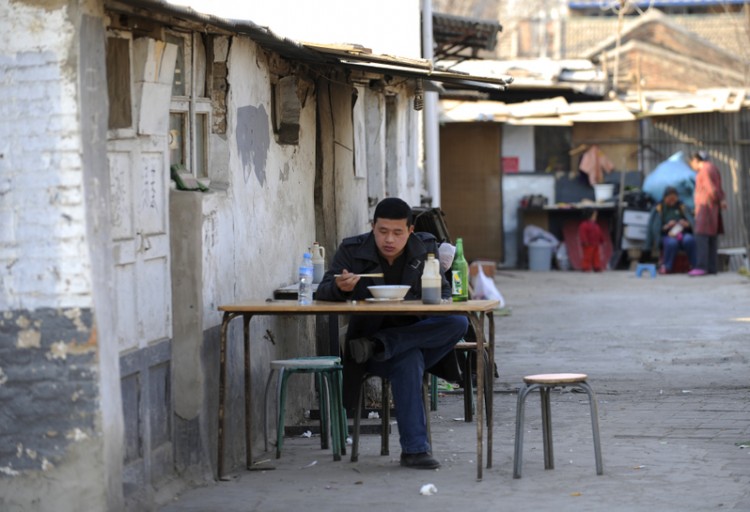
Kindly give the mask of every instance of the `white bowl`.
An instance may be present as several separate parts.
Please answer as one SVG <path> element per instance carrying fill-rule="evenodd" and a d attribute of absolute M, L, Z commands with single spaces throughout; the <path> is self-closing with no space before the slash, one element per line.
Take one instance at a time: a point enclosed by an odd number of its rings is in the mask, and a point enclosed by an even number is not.
<path fill-rule="evenodd" d="M 374 298 L 379 299 L 403 299 L 411 287 L 407 285 L 372 285 L 374 286 L 367 286 Z"/>

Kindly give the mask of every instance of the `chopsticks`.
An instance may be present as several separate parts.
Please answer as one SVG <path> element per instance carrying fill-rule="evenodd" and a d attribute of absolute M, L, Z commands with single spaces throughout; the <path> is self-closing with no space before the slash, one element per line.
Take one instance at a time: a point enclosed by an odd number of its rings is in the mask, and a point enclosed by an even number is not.
<path fill-rule="evenodd" d="M 361 277 L 381 278 L 385 276 L 384 275 L 383 273 L 371 273 L 367 274 L 355 274 Z M 342 274 L 335 274 L 334 277 L 341 277 L 344 275 Z M 352 274 L 347 274 L 350 275 Z"/>

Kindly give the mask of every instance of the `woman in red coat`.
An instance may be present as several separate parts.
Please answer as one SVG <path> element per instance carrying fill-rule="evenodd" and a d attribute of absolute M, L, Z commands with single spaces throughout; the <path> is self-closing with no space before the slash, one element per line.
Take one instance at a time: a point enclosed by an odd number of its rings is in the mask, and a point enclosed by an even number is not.
<path fill-rule="evenodd" d="M 690 166 L 697 174 L 694 194 L 695 212 L 695 227 L 694 231 L 696 242 L 696 267 L 688 273 L 691 277 L 717 273 L 718 245 L 717 235 L 723 233 L 723 228 L 721 224 L 721 209 L 726 208 L 725 196 L 722 186 L 720 173 L 717 167 L 709 161 L 707 155 L 703 150 L 692 155 Z"/>

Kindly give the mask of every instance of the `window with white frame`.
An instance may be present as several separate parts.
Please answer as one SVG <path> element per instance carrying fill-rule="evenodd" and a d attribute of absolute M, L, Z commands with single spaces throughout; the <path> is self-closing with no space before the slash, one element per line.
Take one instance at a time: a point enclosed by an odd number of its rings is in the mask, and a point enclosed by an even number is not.
<path fill-rule="evenodd" d="M 180 166 L 183 172 L 189 172 L 197 178 L 209 178 L 209 164 L 208 159 L 209 151 L 211 100 L 206 95 L 206 55 L 205 46 L 202 36 L 196 33 L 168 32 L 166 38 L 168 42 L 176 45 L 178 49 L 173 83 L 170 109 L 169 132 L 170 166 Z"/>

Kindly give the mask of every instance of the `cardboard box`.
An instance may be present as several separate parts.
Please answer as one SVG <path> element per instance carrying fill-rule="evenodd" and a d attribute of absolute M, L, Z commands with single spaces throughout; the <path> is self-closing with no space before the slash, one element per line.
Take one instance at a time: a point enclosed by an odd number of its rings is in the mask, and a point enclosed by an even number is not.
<path fill-rule="evenodd" d="M 478 267 L 481 265 L 484 273 L 486 276 L 494 278 L 496 272 L 497 266 L 497 262 L 490 260 L 475 260 L 470 264 L 469 269 L 470 275 L 471 277 L 475 276 L 478 272 Z"/>

